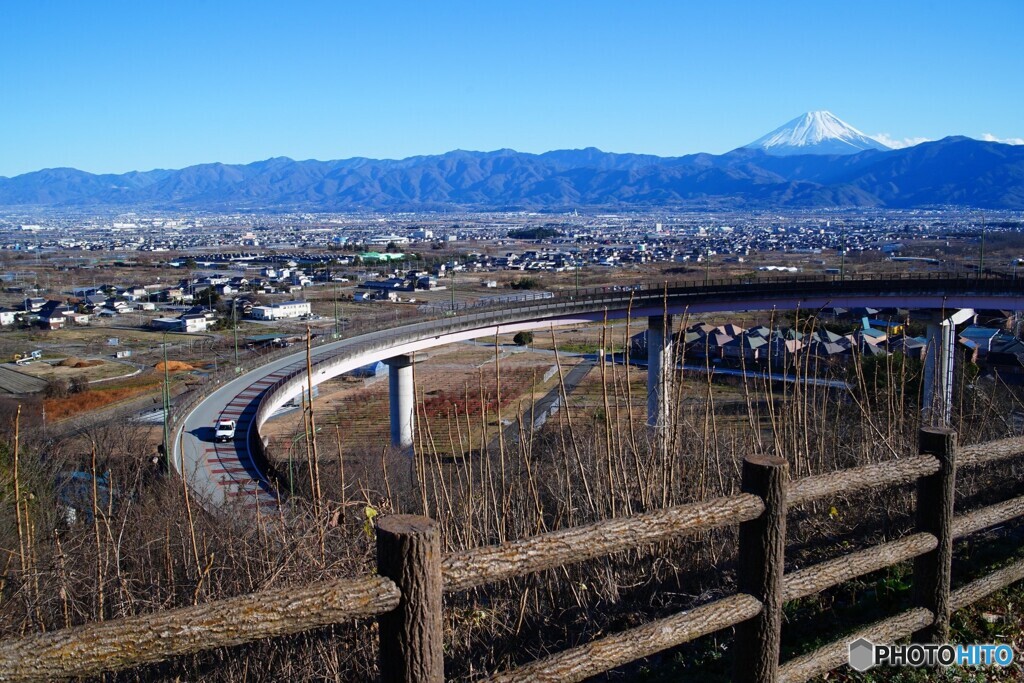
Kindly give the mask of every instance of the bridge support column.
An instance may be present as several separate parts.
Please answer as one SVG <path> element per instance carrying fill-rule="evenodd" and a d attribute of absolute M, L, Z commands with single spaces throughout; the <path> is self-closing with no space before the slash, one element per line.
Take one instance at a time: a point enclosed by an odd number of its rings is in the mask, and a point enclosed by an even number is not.
<path fill-rule="evenodd" d="M 662 431 L 669 423 L 672 379 L 674 367 L 672 343 L 672 316 L 649 316 L 648 321 L 647 339 L 648 367 L 647 389 L 648 393 L 648 425 Z"/>
<path fill-rule="evenodd" d="M 399 355 L 384 361 L 388 365 L 389 385 L 390 430 L 392 445 L 407 448 L 413 445 L 415 410 L 415 398 L 412 365 L 412 358 L 407 355 Z"/>
<path fill-rule="evenodd" d="M 925 361 L 922 412 L 926 422 L 940 426 L 948 426 L 951 419 L 955 362 L 954 357 L 956 338 L 956 325 L 970 319 L 974 314 L 973 309 L 964 309 L 947 318 L 929 323 L 927 327 L 928 346 Z"/>

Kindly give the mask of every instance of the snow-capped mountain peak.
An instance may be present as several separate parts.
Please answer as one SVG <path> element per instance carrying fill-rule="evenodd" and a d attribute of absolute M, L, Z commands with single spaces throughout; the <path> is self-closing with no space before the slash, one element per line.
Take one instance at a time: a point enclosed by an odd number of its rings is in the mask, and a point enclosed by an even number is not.
<path fill-rule="evenodd" d="M 868 149 L 889 150 L 890 147 L 868 136 L 843 121 L 828 111 L 816 111 L 807 113 L 792 120 L 744 147 L 760 149 L 769 154 L 776 155 L 817 154 L 854 154 Z"/>

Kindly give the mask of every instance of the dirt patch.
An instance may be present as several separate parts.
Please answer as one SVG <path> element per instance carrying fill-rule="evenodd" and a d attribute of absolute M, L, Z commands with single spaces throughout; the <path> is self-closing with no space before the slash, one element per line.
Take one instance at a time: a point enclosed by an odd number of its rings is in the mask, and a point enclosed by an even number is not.
<path fill-rule="evenodd" d="M 84 359 L 73 356 L 59 361 L 47 362 L 37 362 L 19 367 L 17 371 L 49 381 L 64 380 L 70 380 L 76 378 L 83 378 L 89 381 L 114 378 L 130 374 L 134 371 L 133 367 L 122 363 L 100 359 Z"/>
<path fill-rule="evenodd" d="M 103 360 L 96 359 L 88 360 L 84 360 L 74 357 L 70 357 L 61 361 L 57 364 L 62 367 L 81 368 L 95 367 L 104 364 Z"/>
<path fill-rule="evenodd" d="M 179 361 L 161 361 L 154 366 L 157 371 L 164 371 L 165 369 L 170 372 L 191 371 L 195 369 L 193 366 L 187 363 Z"/>

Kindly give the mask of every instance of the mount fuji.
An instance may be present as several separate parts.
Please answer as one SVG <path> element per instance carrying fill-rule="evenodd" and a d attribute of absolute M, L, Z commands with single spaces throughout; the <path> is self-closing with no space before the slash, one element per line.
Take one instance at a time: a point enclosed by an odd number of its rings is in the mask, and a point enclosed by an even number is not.
<path fill-rule="evenodd" d="M 773 156 L 787 156 L 805 154 L 844 155 L 854 154 L 868 150 L 877 150 L 888 151 L 890 147 L 868 136 L 843 121 L 828 111 L 813 111 L 798 117 L 744 147 L 748 149 L 758 149 Z"/>

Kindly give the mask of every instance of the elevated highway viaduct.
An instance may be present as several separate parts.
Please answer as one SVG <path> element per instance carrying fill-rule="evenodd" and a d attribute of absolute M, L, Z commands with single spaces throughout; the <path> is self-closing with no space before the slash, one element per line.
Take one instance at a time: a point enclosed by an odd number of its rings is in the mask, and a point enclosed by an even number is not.
<path fill-rule="evenodd" d="M 517 304 L 391 328 L 318 346 L 311 353 L 311 374 L 307 374 L 306 351 L 278 358 L 217 388 L 178 420 L 173 436 L 172 462 L 206 506 L 216 507 L 232 500 L 249 507 L 276 506 L 279 495 L 267 474 L 261 427 L 277 409 L 317 384 L 373 362 L 384 361 L 389 367 L 391 441 L 399 447 L 412 447 L 415 409 L 411 358 L 416 352 L 460 341 L 522 331 L 584 325 L 632 317 L 648 318 L 648 423 L 658 428 L 667 421 L 672 360 L 672 316 L 724 312 L 804 310 L 812 313 L 823 308 L 900 307 L 930 314 L 929 334 L 935 340 L 929 358 L 932 393 L 943 398 L 951 390 L 953 326 L 968 309 L 1024 311 L 1024 280 L 1008 277 L 960 278 L 934 275 L 930 277 L 843 278 L 795 277 L 650 284 L 590 289 L 565 293 L 555 298 Z M 214 443 L 212 427 L 221 418 L 237 420 L 238 426 L 233 442 Z"/>

